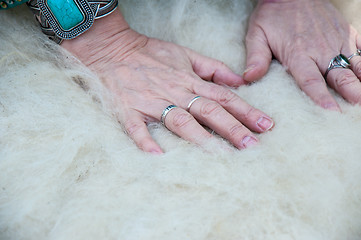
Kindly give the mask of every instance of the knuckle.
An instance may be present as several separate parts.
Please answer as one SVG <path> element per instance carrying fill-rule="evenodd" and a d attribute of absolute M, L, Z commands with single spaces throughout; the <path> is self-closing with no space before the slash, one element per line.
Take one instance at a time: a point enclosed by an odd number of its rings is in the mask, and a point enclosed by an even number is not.
<path fill-rule="evenodd" d="M 306 41 L 304 40 L 307 40 L 307 36 L 308 36 L 305 31 L 302 31 L 300 32 L 295 33 L 291 36 L 293 37 L 293 42 L 298 46 L 302 46 Z"/>
<path fill-rule="evenodd" d="M 347 86 L 356 82 L 356 79 L 353 73 L 353 72 L 348 71 L 343 73 L 338 74 L 338 77 L 336 79 L 336 86 L 339 88 L 343 88 Z"/>
<path fill-rule="evenodd" d="M 141 95 L 139 95 L 143 98 L 148 99 L 153 99 L 157 96 L 159 96 L 159 91 L 155 90 L 157 89 L 147 88 L 149 89 L 145 89 L 143 90 Z"/>
<path fill-rule="evenodd" d="M 241 117 L 245 123 L 246 122 L 249 121 L 252 117 L 252 116 L 256 109 L 251 106 L 248 106 L 246 110 L 247 111 L 244 111 L 241 115 Z"/>
<path fill-rule="evenodd" d="M 193 82 L 195 78 L 195 76 L 191 73 L 187 71 L 175 71 L 174 74 L 175 75 L 177 79 L 181 80 L 182 82 L 186 81 L 184 82 Z"/>
<path fill-rule="evenodd" d="M 241 124 L 237 124 L 232 126 L 228 129 L 228 133 L 230 137 L 234 139 L 235 138 L 241 135 L 244 135 L 244 126 L 240 125 Z"/>
<path fill-rule="evenodd" d="M 329 52 L 330 48 L 329 44 L 327 41 L 323 41 L 316 39 L 315 41 L 311 42 L 309 40 L 309 35 L 306 30 L 293 34 L 293 41 L 292 43 L 293 53 L 305 54 L 306 53 L 313 55 L 314 51 L 320 52 L 321 53 L 325 53 Z"/>
<path fill-rule="evenodd" d="M 198 76 L 194 73 L 185 70 L 181 70 L 179 71 L 175 71 L 174 74 L 176 80 L 174 83 L 175 86 L 173 87 L 179 88 L 180 85 L 188 89 L 194 89 L 194 85 L 198 78 Z"/>
<path fill-rule="evenodd" d="M 228 105 L 234 101 L 235 101 L 237 97 L 234 93 L 230 91 L 225 89 L 226 90 L 220 90 L 217 95 L 216 97 L 216 101 L 222 105 L 224 105 L 222 106 Z"/>
<path fill-rule="evenodd" d="M 329 54 L 330 48 L 330 46 L 328 42 L 326 41 L 319 41 L 315 42 L 311 45 L 308 46 L 306 50 L 311 56 L 315 56 L 316 57 L 314 53 L 320 53 L 324 56 L 326 56 L 328 52 Z M 306 41 L 308 42 L 308 38 Z"/>
<path fill-rule="evenodd" d="M 215 102 L 207 102 L 202 105 L 200 111 L 200 115 L 204 118 L 206 118 L 210 116 L 211 115 L 216 115 L 222 110 L 220 106 L 220 105 Z"/>
<path fill-rule="evenodd" d="M 304 45 L 303 47 L 303 44 L 296 43 L 292 48 L 291 51 L 291 56 L 299 56 L 305 53 L 306 49 Z"/>
<path fill-rule="evenodd" d="M 125 126 L 125 129 L 128 135 L 131 136 L 135 135 L 142 127 L 141 123 L 137 122 L 129 121 L 127 122 L 126 122 L 124 126 Z"/>
<path fill-rule="evenodd" d="M 314 48 L 313 47 L 312 52 L 319 50 L 319 51 L 322 55 L 326 55 L 330 50 L 330 48 L 329 44 L 323 41 L 322 41 L 318 43 L 317 48 L 318 49 Z"/>
<path fill-rule="evenodd" d="M 182 113 L 176 113 L 173 118 L 172 121 L 173 126 L 177 128 L 181 128 L 189 124 L 190 124 L 193 119 L 193 118 L 190 114 L 181 112 Z"/>
<path fill-rule="evenodd" d="M 250 46 L 251 45 L 258 42 L 263 43 L 265 42 L 265 40 L 263 36 L 264 35 L 259 32 L 253 29 L 254 30 L 248 31 L 248 32 L 245 39 L 246 45 Z"/>
<path fill-rule="evenodd" d="M 311 77 L 304 79 L 305 80 L 299 82 L 299 85 L 301 89 L 303 89 L 315 86 L 316 85 L 324 84 L 324 80 L 320 78 L 316 77 Z"/>
<path fill-rule="evenodd" d="M 291 56 L 301 56 L 308 52 L 310 48 L 313 48 L 307 44 L 308 40 L 307 39 L 307 35 L 302 33 L 298 33 L 293 36 L 293 40 L 292 44 L 288 44 L 288 47 L 290 47 L 290 50 Z"/>

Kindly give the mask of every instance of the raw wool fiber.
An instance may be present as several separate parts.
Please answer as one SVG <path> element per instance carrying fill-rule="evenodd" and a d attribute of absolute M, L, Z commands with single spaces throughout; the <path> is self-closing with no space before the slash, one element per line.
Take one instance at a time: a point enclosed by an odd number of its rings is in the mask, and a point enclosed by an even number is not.
<path fill-rule="evenodd" d="M 261 145 L 240 151 L 210 144 L 205 149 L 192 145 L 170 133 L 158 123 L 149 126 L 151 133 L 167 153 L 154 157 L 138 150 L 103 104 L 102 95 L 93 85 L 99 82 L 95 76 L 69 56 L 63 55 L 59 47 L 51 43 L 41 34 L 26 6 L 0 13 L 0 154 L 0 240 L 37 239 L 124 239 L 128 240 L 179 239 L 207 239 L 348 240 L 361 239 L 361 137 L 361 107 L 348 105 L 342 98 L 336 97 L 343 110 L 342 114 L 326 111 L 316 106 L 298 88 L 282 66 L 274 61 L 269 72 L 260 82 L 234 90 L 252 105 L 263 110 L 274 118 L 276 126 L 270 133 L 259 135 Z M 229 1 L 175 1 L 122 0 L 121 9 L 132 27 L 143 33 L 190 47 L 202 53 L 222 60 L 238 73 L 243 72 L 245 61 L 245 49 L 243 43 L 248 18 L 253 6 L 248 0 Z M 346 9 L 341 9 L 343 13 L 361 8 L 360 1 L 348 1 Z M 348 14 L 347 18 L 357 26 L 361 26 L 357 14 Z M 343 6 L 339 0 L 337 6 Z"/>

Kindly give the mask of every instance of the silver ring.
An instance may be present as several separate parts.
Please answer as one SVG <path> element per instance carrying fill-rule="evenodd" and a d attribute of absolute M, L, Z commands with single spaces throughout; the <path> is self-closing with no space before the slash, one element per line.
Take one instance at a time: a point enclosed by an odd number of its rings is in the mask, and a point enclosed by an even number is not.
<path fill-rule="evenodd" d="M 353 58 L 351 57 L 357 56 L 361 56 L 361 50 L 359 49 L 357 49 L 357 51 L 348 57 L 348 60 L 351 60 Z"/>
<path fill-rule="evenodd" d="M 325 80 L 327 79 L 328 72 L 335 68 L 344 68 L 346 69 L 350 68 L 350 63 L 348 59 L 345 55 L 341 54 L 339 54 L 331 60 L 324 76 Z"/>
<path fill-rule="evenodd" d="M 197 96 L 193 98 L 189 103 L 186 110 L 189 111 L 193 103 L 197 100 L 201 98 L 201 96 Z"/>
<path fill-rule="evenodd" d="M 160 121 L 165 127 L 165 120 L 168 113 L 172 110 L 178 106 L 172 105 L 170 105 L 168 106 L 164 109 L 160 119 Z"/>

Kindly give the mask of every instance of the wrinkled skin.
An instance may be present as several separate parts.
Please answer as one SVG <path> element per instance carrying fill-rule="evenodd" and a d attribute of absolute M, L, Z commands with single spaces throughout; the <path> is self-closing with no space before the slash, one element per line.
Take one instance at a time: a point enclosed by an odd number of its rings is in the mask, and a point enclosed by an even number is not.
<path fill-rule="evenodd" d="M 273 56 L 281 62 L 293 76 L 300 88 L 317 104 L 326 109 L 341 111 L 339 106 L 328 90 L 327 84 L 351 104 L 361 104 L 361 56 L 355 56 L 350 61 L 352 69 L 345 69 L 339 68 L 329 71 L 326 82 L 324 76 L 331 59 L 341 53 L 348 57 L 361 48 L 361 38 L 357 32 L 340 14 L 328 0 L 260 0 L 250 19 L 249 27 L 246 39 L 247 55 L 247 67 L 243 76 L 245 81 L 252 82 L 258 80 L 267 72 Z"/>
<path fill-rule="evenodd" d="M 147 152 L 158 154 L 163 152 L 159 145 L 153 140 L 147 128 L 147 123 L 159 120 L 164 109 L 172 104 L 179 106 L 170 111 L 165 119 L 165 125 L 168 129 L 184 139 L 201 145 L 213 136 L 200 125 L 204 124 L 241 149 L 255 144 L 259 141 L 252 131 L 260 133 L 270 130 L 273 126 L 273 122 L 269 116 L 249 105 L 227 88 L 221 85 L 238 86 L 244 84 L 242 77 L 234 73 L 221 62 L 200 55 L 186 48 L 167 42 L 147 37 L 131 30 L 118 10 L 106 17 L 97 20 L 91 29 L 76 39 L 62 42 L 62 46 L 80 59 L 84 64 L 97 73 L 111 94 L 112 102 L 120 122 L 139 148 Z M 189 102 L 196 96 L 202 96 L 194 102 L 190 109 L 186 111 Z"/>

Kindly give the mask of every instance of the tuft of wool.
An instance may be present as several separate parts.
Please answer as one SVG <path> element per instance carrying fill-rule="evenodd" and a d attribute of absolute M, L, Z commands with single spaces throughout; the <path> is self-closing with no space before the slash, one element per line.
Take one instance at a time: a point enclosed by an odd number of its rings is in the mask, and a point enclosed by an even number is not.
<path fill-rule="evenodd" d="M 242 151 L 234 149 L 225 142 L 223 147 L 211 142 L 203 149 L 176 137 L 159 124 L 150 124 L 151 134 L 167 153 L 155 157 L 140 151 L 127 136 L 105 103 L 99 79 L 76 60 L 43 36 L 26 5 L 15 9 L 1 12 L 0 19 L 0 174 L 0 240 L 35 239 L 121 239 L 134 240 L 161 239 L 174 240 L 195 239 L 336 240 L 341 239 L 350 240 L 359 239 L 361 235 L 361 137 L 361 106 L 352 106 L 335 94 L 343 110 L 343 114 L 326 111 L 315 105 L 296 85 L 292 78 L 276 60 L 272 63 L 269 73 L 257 83 L 233 90 L 249 103 L 271 115 L 277 124 L 271 132 L 259 136 L 261 142 L 258 146 Z M 119 6 L 132 27 L 142 33 L 189 47 L 201 53 L 223 61 L 240 74 L 245 68 L 245 47 L 243 42 L 246 31 L 248 18 L 253 8 L 252 2 L 247 0 L 170 1 L 122 0 Z M 360 1 L 332 1 L 360 32 L 361 22 L 356 10 L 361 8 Z"/>

